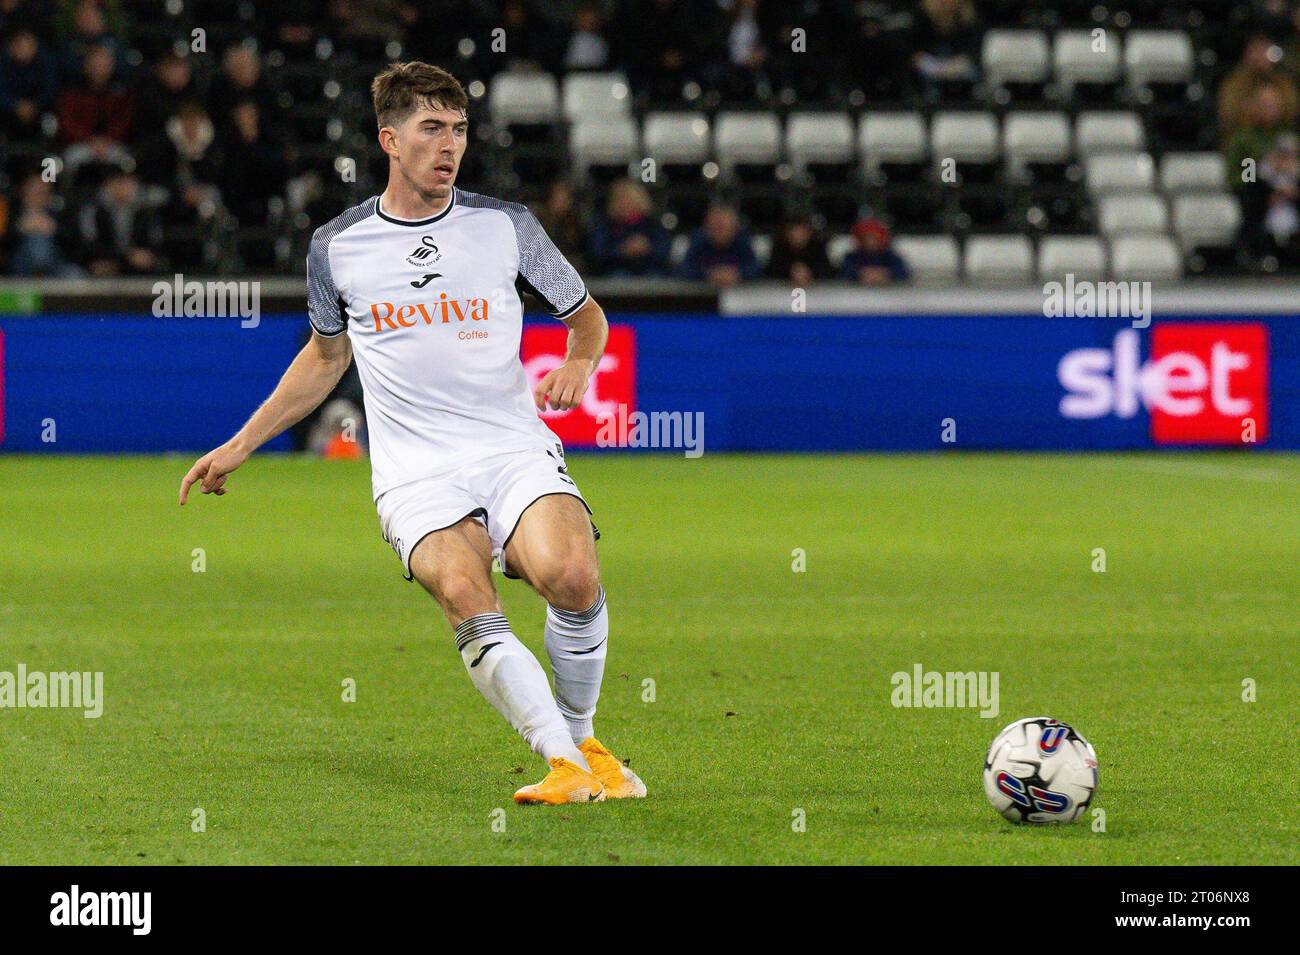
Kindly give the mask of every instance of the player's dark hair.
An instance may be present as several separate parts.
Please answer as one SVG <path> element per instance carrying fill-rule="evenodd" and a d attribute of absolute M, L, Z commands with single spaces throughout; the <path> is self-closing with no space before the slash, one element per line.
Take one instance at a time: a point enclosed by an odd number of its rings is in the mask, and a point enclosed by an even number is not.
<path fill-rule="evenodd" d="M 449 109 L 467 112 L 468 98 L 460 82 L 449 72 L 439 67 L 420 61 L 394 63 L 375 77 L 371 87 L 374 107 L 379 127 L 398 125 L 418 108 Z"/>

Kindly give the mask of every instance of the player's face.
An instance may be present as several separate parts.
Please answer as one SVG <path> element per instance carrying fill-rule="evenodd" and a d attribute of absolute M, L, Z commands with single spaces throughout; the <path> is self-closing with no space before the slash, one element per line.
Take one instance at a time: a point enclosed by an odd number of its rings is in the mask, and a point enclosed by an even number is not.
<path fill-rule="evenodd" d="M 449 195 L 467 145 L 468 122 L 465 114 L 459 110 L 423 108 L 413 113 L 402 123 L 397 132 L 398 153 L 396 157 L 403 174 L 419 192 L 434 198 L 444 198 Z"/>

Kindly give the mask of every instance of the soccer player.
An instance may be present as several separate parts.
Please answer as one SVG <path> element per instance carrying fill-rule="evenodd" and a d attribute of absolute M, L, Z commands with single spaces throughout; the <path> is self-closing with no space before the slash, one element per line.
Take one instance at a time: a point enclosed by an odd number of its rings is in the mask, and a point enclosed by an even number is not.
<path fill-rule="evenodd" d="M 544 779 L 515 793 L 515 802 L 553 804 L 645 796 L 645 784 L 593 737 L 592 721 L 603 674 L 609 625 L 589 511 L 564 462 L 562 446 L 537 412 L 578 406 L 606 343 L 608 323 L 579 276 L 524 206 L 458 189 L 454 184 L 467 144 L 467 96 L 452 74 L 424 62 L 394 63 L 371 85 L 380 145 L 390 161 L 387 189 L 315 230 L 307 260 L 308 314 L 313 334 L 267 400 L 229 441 L 198 459 L 180 484 L 181 505 L 196 482 L 205 494 L 225 494 L 228 477 L 254 450 L 306 416 L 329 395 L 354 357 L 364 386 L 375 502 L 384 536 L 413 578 L 437 600 L 454 631 L 456 647 L 475 686 L 550 766 Z M 566 360 L 530 390 L 519 356 L 522 321 L 520 290 L 530 291 L 569 329 Z M 543 638 L 554 676 L 554 695 L 542 666 L 512 631 L 491 579 L 494 555 L 507 577 L 526 580 L 548 603 Z"/>

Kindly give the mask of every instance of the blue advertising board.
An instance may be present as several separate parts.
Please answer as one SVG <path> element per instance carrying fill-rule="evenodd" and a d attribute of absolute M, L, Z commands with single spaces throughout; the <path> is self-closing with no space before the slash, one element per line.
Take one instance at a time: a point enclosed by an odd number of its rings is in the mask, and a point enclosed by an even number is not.
<path fill-rule="evenodd" d="M 1007 315 L 842 316 L 780 315 L 739 318 L 707 314 L 613 315 L 610 322 L 631 327 L 635 344 L 635 405 L 641 411 L 702 413 L 708 451 L 814 451 L 958 449 L 1070 450 L 1242 445 L 1267 449 L 1300 449 L 1300 322 L 1288 316 L 1166 316 L 1141 329 L 1124 320 Z M 266 316 L 252 329 L 235 320 L 105 314 L 17 317 L 0 320 L 1 451 L 142 452 L 205 450 L 228 437 L 271 389 L 308 334 L 303 316 Z M 58 441 L 42 440 L 53 421 Z M 271 447 L 289 447 L 283 435 Z"/>

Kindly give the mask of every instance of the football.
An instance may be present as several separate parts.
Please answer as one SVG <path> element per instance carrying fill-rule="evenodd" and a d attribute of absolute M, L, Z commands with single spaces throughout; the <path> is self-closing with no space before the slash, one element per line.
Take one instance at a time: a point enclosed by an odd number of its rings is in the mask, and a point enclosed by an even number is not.
<path fill-rule="evenodd" d="M 1096 791 L 1098 780 L 1098 761 L 1092 745 L 1070 725 L 1047 717 L 1030 717 L 1011 723 L 998 734 L 990 746 L 984 765 L 984 789 L 995 810 L 1011 822 L 1038 824 L 1069 823 L 1078 819 L 1087 809 Z"/>

